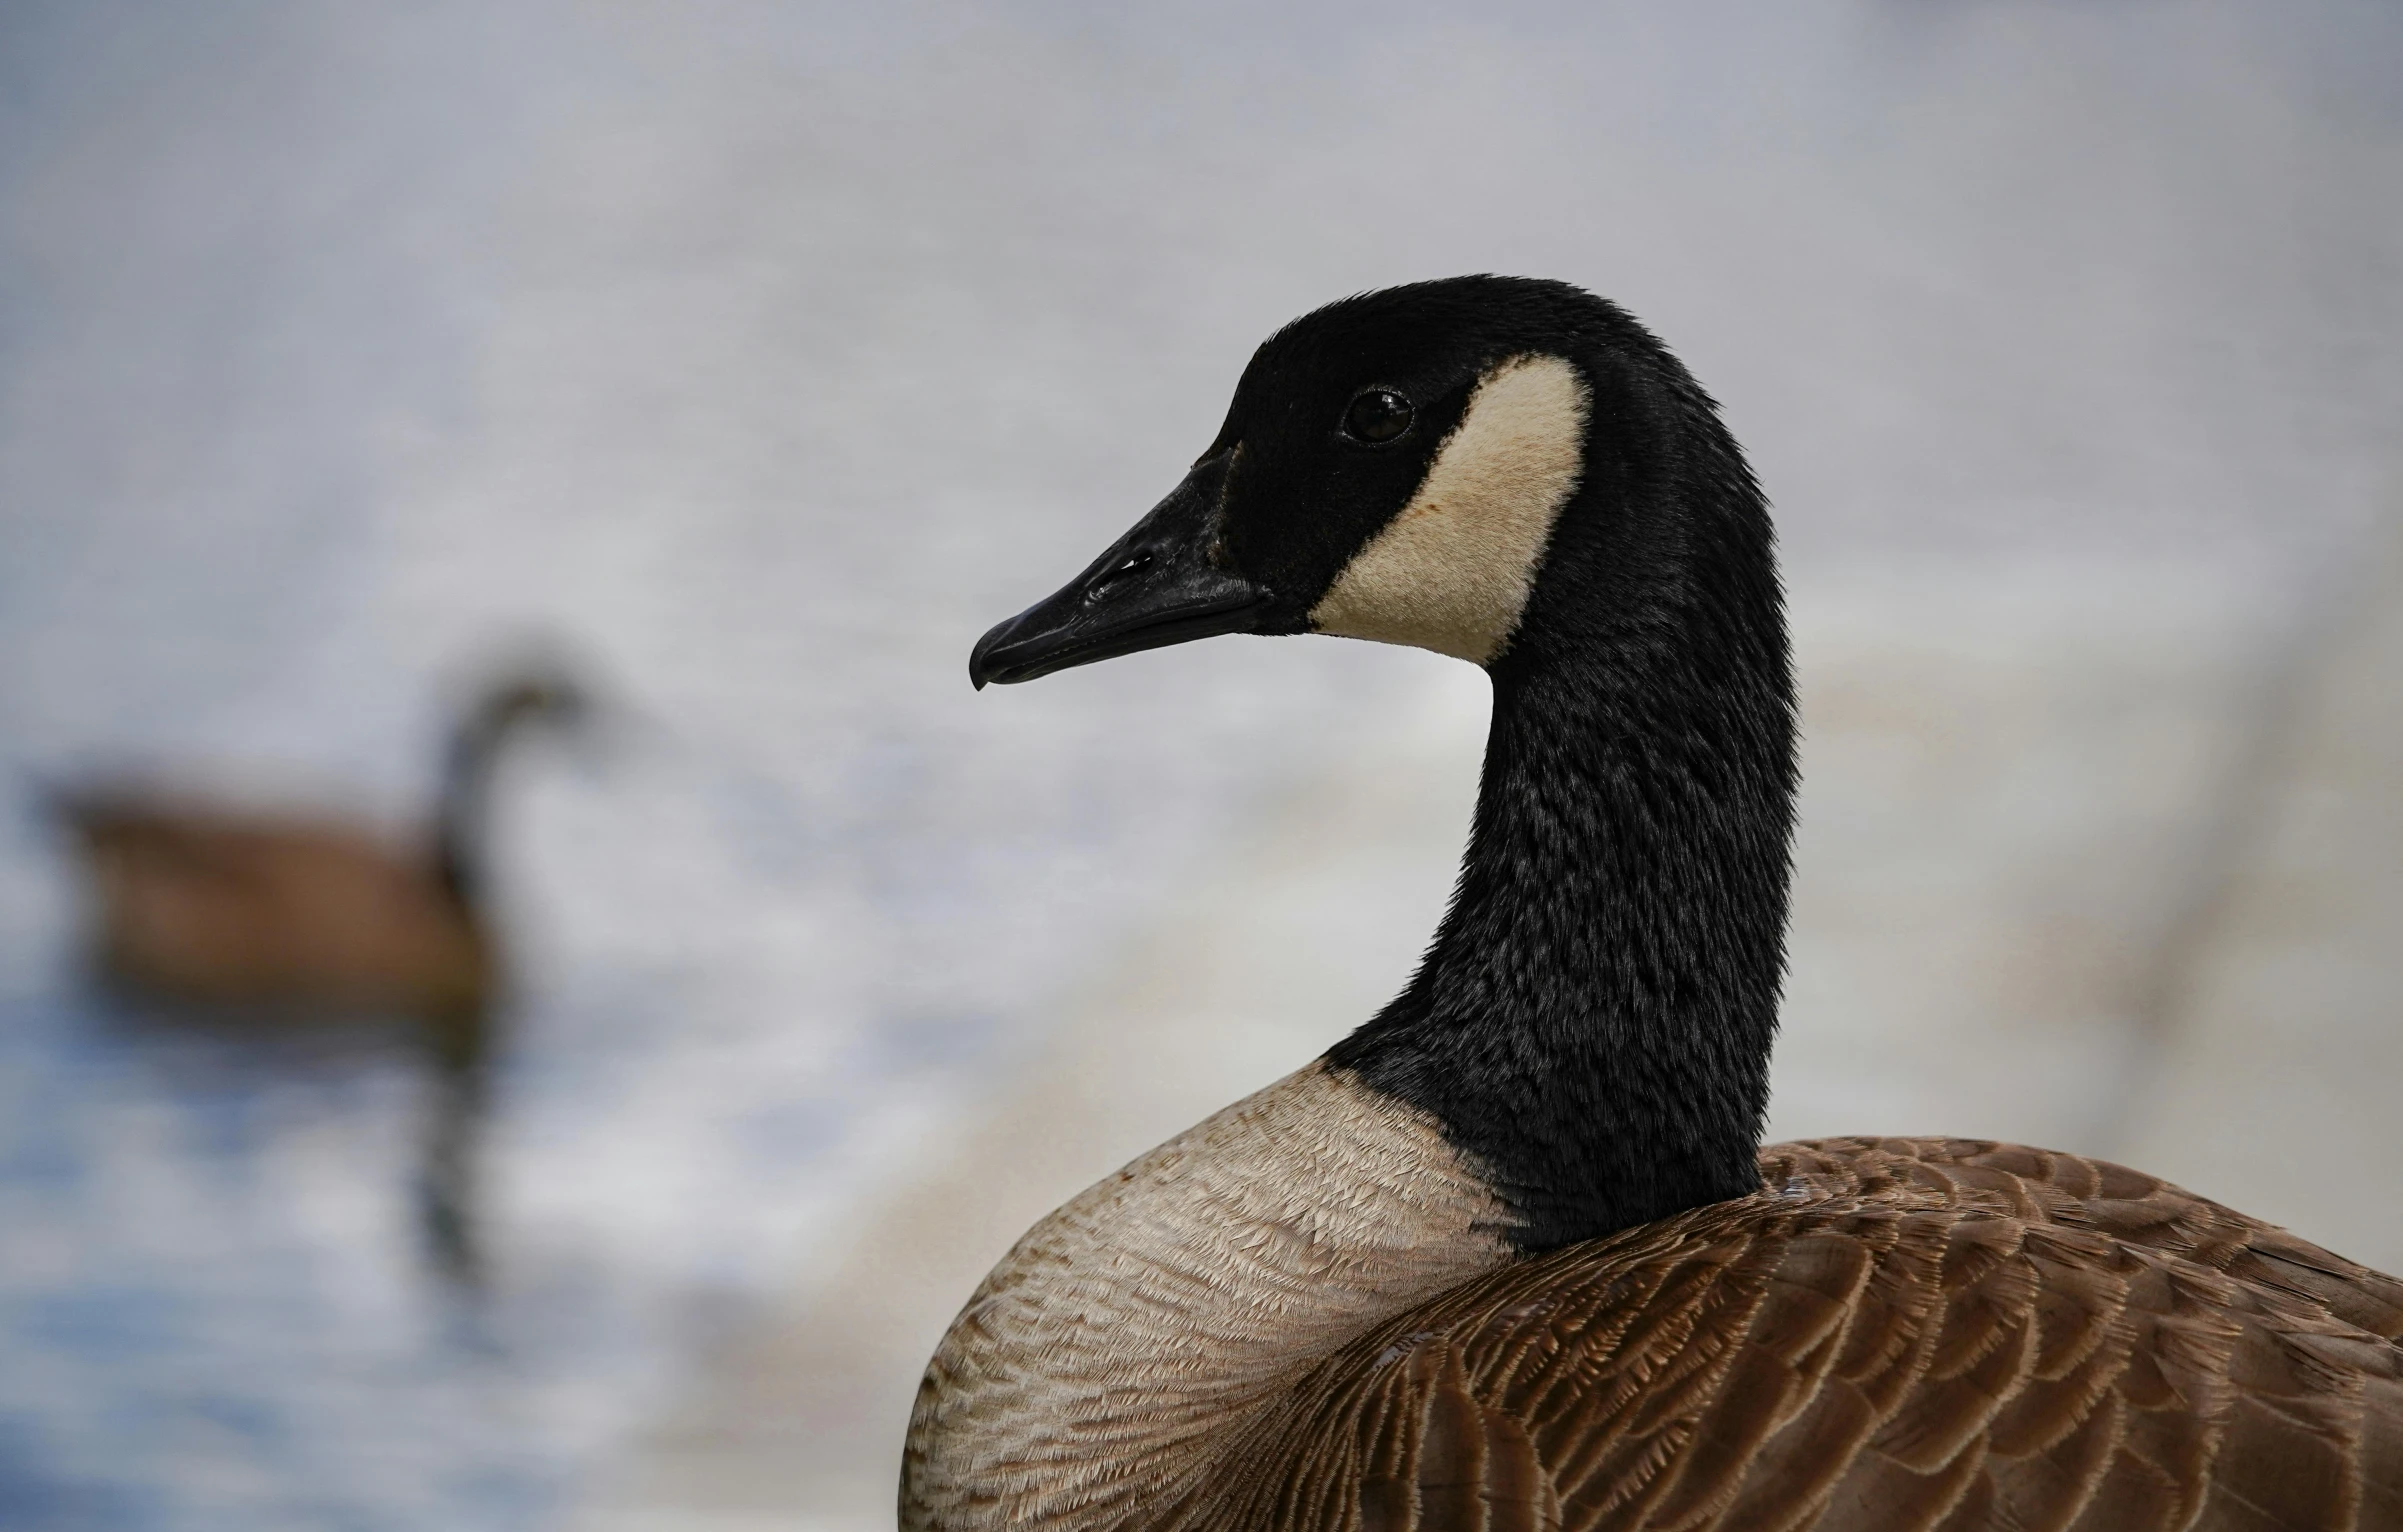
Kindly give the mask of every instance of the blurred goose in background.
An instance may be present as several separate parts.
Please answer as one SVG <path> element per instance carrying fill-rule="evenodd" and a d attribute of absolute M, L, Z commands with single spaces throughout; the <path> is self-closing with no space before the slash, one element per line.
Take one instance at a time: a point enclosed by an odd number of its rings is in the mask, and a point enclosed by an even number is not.
<path fill-rule="evenodd" d="M 1724 1532 L 2138 1532 L 2403 1528 L 2403 1284 L 2136 1170 L 2018 1145 L 1936 1138 L 1760 1144 L 1782 971 L 1796 768 L 1790 656 L 1767 505 L 1712 401 L 1654 336 L 1615 306 L 1564 284 L 1481 276 L 1368 294 L 1316 311 L 1269 338 L 1245 369 L 1221 433 L 1168 498 L 1066 588 L 983 637 L 970 662 L 980 687 L 1214 634 L 1322 632 L 1419 646 L 1480 664 L 1494 686 L 1488 749 L 1460 882 L 1421 968 L 1394 1002 L 1313 1063 L 1141 1157 L 1038 1223 L 972 1295 L 925 1372 L 906 1440 L 900 1518 L 905 1529 L 1720 1529 Z"/>
<path fill-rule="evenodd" d="M 427 1234 L 444 1266 L 465 1274 L 474 1264 L 469 1228 L 471 1155 L 504 970 L 499 938 L 487 905 L 489 804 L 497 768 L 509 746 L 533 728 L 573 726 L 589 713 L 584 690 L 560 673 L 524 671 L 490 684 L 454 726 L 446 749 L 436 812 L 416 842 L 396 842 L 367 827 L 332 819 L 220 807 L 130 785 L 63 791 L 51 800 L 86 865 L 94 903 L 91 941 L 95 967 L 109 984 L 149 1001 L 278 1026 L 299 1026 L 379 1014 L 412 1022 L 436 1072 L 422 1189 Z"/>
<path fill-rule="evenodd" d="M 483 1006 L 499 978 L 493 936 L 485 909 L 487 821 L 492 780 L 505 746 L 531 724 L 573 722 L 585 712 L 581 691 L 561 678 L 516 677 L 490 687 L 456 724 L 447 749 L 437 811 L 419 843 L 395 843 L 364 826 L 218 807 L 128 787 L 61 792 L 54 802 L 86 861 L 96 898 L 94 954 L 103 976 L 134 991 L 170 1001 L 266 1006 L 315 1013 L 355 1009 L 421 1013 Z"/>

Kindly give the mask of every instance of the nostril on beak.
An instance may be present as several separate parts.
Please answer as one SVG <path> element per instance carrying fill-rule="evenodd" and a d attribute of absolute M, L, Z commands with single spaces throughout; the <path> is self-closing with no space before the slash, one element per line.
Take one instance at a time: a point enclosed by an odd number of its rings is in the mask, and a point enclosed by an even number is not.
<path fill-rule="evenodd" d="M 1085 590 L 1085 599 L 1089 602 L 1097 602 L 1107 598 L 1113 589 L 1149 569 L 1157 560 L 1157 551 L 1149 548 L 1135 551 L 1096 578 Z"/>

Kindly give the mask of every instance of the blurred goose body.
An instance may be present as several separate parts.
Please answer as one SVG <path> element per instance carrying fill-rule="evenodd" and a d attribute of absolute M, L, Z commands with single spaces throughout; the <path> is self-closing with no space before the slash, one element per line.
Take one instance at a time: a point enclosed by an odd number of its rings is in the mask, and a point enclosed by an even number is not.
<path fill-rule="evenodd" d="M 1482 665 L 1495 689 L 1484 775 L 1456 896 L 1418 972 L 1394 1002 L 1312 1064 L 1145 1155 L 1036 1225 L 971 1296 L 926 1371 L 905 1446 L 900 1515 L 905 1528 L 1458 1529 L 2114 1529 L 2403 1529 L 2403 1284 L 2135 1170 L 2022 1146 L 1935 1138 L 1759 1145 L 1782 968 L 1795 771 L 1790 662 L 1767 506 L 1712 402 L 1654 336 L 1612 305 L 1562 284 L 1483 276 L 1362 295 L 1295 321 L 1256 352 L 1217 439 L 1165 501 L 1065 589 L 985 635 L 970 664 L 980 686 L 1218 633 L 1331 633 L 1423 646 Z"/>
<path fill-rule="evenodd" d="M 59 806 L 85 857 L 96 897 L 94 948 L 103 973 L 130 988 L 174 1001 L 330 1009 L 375 1008 L 424 1015 L 482 1007 L 498 976 L 494 943 L 480 903 L 486 804 L 494 766 L 506 742 L 528 721 L 562 716 L 577 705 L 571 692 L 557 682 L 516 681 L 491 689 L 458 724 L 450 744 L 441 799 L 431 830 L 419 844 L 395 843 L 351 824 L 235 811 L 122 789 L 66 794 Z"/>
<path fill-rule="evenodd" d="M 78 799 L 70 808 L 99 898 L 98 959 L 110 979 L 145 993 L 198 1002 L 256 1002 L 418 1010 L 479 1004 L 492 980 L 491 952 L 478 914 L 420 856 L 347 825 L 252 817 L 203 805 L 98 796 Z"/>

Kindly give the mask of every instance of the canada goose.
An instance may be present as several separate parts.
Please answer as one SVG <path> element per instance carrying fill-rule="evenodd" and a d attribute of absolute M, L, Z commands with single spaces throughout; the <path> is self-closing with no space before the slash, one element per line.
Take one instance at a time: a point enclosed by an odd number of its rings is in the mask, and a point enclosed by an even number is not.
<path fill-rule="evenodd" d="M 519 678 L 490 688 L 456 725 L 448 748 L 438 809 L 421 844 L 397 844 L 352 824 L 222 809 L 120 787 L 61 793 L 55 803 L 88 864 L 96 896 L 94 954 L 105 977 L 132 990 L 173 1001 L 287 1006 L 306 1011 L 369 1007 L 418 1013 L 483 1005 L 496 979 L 491 937 L 482 907 L 484 829 L 490 781 L 502 745 L 527 722 L 566 720 L 582 707 L 578 692 L 558 679 Z"/>
<path fill-rule="evenodd" d="M 1424 961 L 1398 999 L 1314 1063 L 1151 1151 L 1037 1224 L 972 1295 L 927 1368 L 908 1431 L 899 1504 L 905 1528 L 1235 1528 L 2206 1529 L 2403 1527 L 2403 1284 L 2149 1176 L 2079 1157 L 1984 1141 L 1864 1138 L 1759 1146 L 1783 955 L 1795 765 L 1788 647 L 1767 506 L 1713 402 L 1651 334 L 1612 304 L 1560 283 L 1480 276 L 1338 301 L 1274 334 L 1250 360 L 1218 438 L 1164 501 L 1063 590 L 983 636 L 969 666 L 980 687 L 1213 634 L 1322 632 L 1422 646 L 1483 665 L 1495 690 L 1486 763 L 1458 889 Z"/>
<path fill-rule="evenodd" d="M 212 807 L 124 787 L 62 792 L 52 800 L 84 857 L 95 898 L 93 952 L 99 972 L 112 984 L 152 1000 L 288 1025 L 366 1013 L 389 1013 L 413 1022 L 435 1072 L 420 1196 L 427 1235 L 444 1266 L 463 1273 L 471 1264 L 468 1184 L 474 1127 L 480 1114 L 500 972 L 496 938 L 484 905 L 486 816 L 491 780 L 503 746 L 530 724 L 571 724 L 586 711 L 581 690 L 558 675 L 524 674 L 490 686 L 456 724 L 448 745 L 437 811 L 419 844 L 397 844 L 353 824 Z"/>

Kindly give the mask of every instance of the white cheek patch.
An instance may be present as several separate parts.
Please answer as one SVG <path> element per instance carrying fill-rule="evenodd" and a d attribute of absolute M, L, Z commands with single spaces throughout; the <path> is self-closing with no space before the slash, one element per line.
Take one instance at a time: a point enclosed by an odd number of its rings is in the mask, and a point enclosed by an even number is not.
<path fill-rule="evenodd" d="M 1576 369 L 1559 357 L 1536 355 L 1507 361 L 1482 378 L 1461 421 L 1444 443 L 1411 503 L 1353 557 L 1308 616 L 1316 631 L 1430 649 L 1483 664 L 1498 654 L 1516 628 L 1558 513 L 1580 481 L 1589 393 Z"/>

